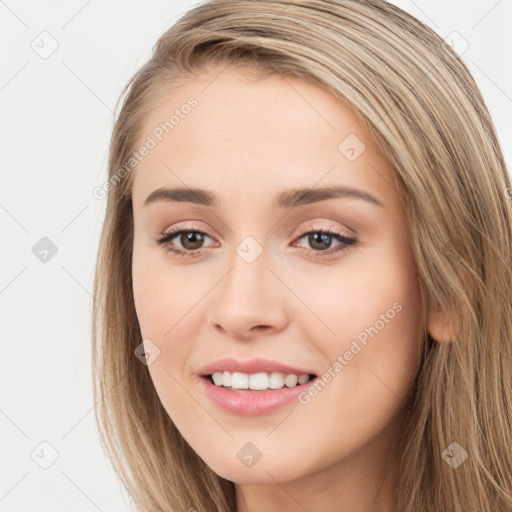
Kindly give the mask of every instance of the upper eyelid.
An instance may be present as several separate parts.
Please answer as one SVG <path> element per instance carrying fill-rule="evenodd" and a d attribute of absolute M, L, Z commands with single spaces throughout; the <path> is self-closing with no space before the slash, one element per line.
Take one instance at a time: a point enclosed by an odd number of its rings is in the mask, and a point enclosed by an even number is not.
<path fill-rule="evenodd" d="M 303 225 L 299 228 L 294 230 L 297 236 L 312 231 L 323 231 L 328 230 L 335 231 L 347 238 L 354 238 L 358 235 L 351 233 L 352 230 L 347 228 L 334 226 L 328 223 L 334 221 L 323 220 L 318 221 L 308 221 L 315 223 L 326 223 L 320 226 L 316 225 Z M 174 227 L 163 230 L 159 235 L 164 236 L 168 234 L 176 234 L 180 232 L 201 232 L 213 239 L 214 237 L 210 236 L 209 229 L 194 226 L 180 226 L 178 223 L 178 227 Z"/>

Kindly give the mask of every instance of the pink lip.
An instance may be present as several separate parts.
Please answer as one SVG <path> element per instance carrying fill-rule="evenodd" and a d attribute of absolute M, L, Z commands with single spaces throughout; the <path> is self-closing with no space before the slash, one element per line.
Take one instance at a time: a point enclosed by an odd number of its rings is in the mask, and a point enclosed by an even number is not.
<path fill-rule="evenodd" d="M 315 374 L 315 372 L 310 370 L 293 367 L 274 361 L 265 359 L 237 360 L 230 358 L 224 358 L 209 364 L 201 368 L 198 372 L 199 376 L 204 376 L 223 371 L 248 373 L 249 374 L 261 372 L 280 372 L 286 374 L 295 374 L 299 376 L 306 374 Z"/>
<path fill-rule="evenodd" d="M 213 384 L 208 376 L 216 372 L 239 372 L 251 374 L 261 372 L 280 372 L 284 374 L 309 375 L 316 375 L 314 371 L 289 366 L 275 361 L 264 359 L 254 359 L 245 361 L 226 358 L 214 362 L 201 368 L 198 373 L 202 377 L 200 380 L 208 397 L 217 405 L 224 410 L 231 413 L 244 416 L 255 416 L 271 412 L 296 400 L 299 394 L 305 391 L 314 379 L 304 384 L 282 389 L 257 391 L 247 390 L 235 391 Z"/>
<path fill-rule="evenodd" d="M 224 410 L 231 413 L 244 416 L 255 416 L 265 414 L 273 411 L 298 399 L 298 395 L 306 390 L 309 385 L 317 379 L 311 380 L 302 385 L 274 390 L 252 391 L 247 390 L 233 391 L 221 386 L 217 386 L 210 381 L 209 377 L 203 376 L 200 380 L 209 398 L 217 405 Z"/>

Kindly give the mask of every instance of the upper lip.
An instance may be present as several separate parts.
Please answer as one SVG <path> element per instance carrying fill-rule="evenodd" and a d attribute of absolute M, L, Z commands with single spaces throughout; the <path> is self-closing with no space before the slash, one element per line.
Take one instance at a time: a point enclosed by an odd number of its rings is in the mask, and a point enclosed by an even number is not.
<path fill-rule="evenodd" d="M 309 370 L 297 368 L 275 361 L 261 358 L 248 360 L 239 360 L 231 358 L 224 358 L 205 365 L 199 370 L 198 375 L 205 376 L 218 372 L 228 371 L 231 372 L 238 372 L 250 374 L 261 372 L 280 372 L 284 374 L 309 375 L 315 373 Z"/>

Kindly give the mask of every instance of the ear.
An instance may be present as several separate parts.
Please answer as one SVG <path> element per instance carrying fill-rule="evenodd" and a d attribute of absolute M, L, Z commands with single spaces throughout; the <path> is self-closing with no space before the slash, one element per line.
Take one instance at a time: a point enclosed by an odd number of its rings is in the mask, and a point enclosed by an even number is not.
<path fill-rule="evenodd" d="M 431 314 L 428 320 L 427 328 L 428 332 L 433 339 L 441 343 L 449 343 L 453 341 L 457 331 L 456 324 L 452 315 L 451 315 L 446 312 L 440 311 Z"/>

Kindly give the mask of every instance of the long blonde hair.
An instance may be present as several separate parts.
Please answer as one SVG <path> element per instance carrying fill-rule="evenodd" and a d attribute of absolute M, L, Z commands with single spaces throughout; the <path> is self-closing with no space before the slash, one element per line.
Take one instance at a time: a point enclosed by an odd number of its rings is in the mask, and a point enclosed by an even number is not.
<path fill-rule="evenodd" d="M 512 229 L 511 182 L 490 115 L 475 81 L 461 59 L 436 33 L 406 12 L 381 0 L 212 0 L 189 11 L 158 40 L 151 59 L 134 75 L 123 91 L 124 101 L 113 130 L 110 150 L 108 198 L 96 269 L 92 326 L 95 409 L 101 440 L 137 510 L 145 512 L 169 511 L 228 512 L 235 511 L 235 484 L 216 475 L 183 439 L 159 401 L 147 368 L 133 355 L 142 338 L 135 311 L 131 277 L 133 222 L 131 197 L 132 173 L 126 172 L 121 180 L 118 173 L 129 159 L 148 111 L 176 82 L 192 78 L 210 64 L 240 66 L 302 78 L 325 88 L 364 122 L 391 163 L 406 211 L 420 282 L 424 321 L 436 312 L 450 312 L 457 327 L 449 344 L 436 341 L 425 331 L 425 348 L 407 406 L 408 415 L 400 445 L 398 500 L 400 512 L 512 511 Z M 442 452 L 455 441 L 469 454 L 456 470 L 443 460 Z"/>

